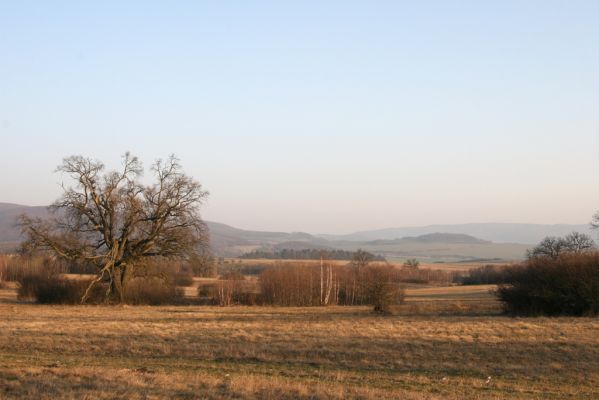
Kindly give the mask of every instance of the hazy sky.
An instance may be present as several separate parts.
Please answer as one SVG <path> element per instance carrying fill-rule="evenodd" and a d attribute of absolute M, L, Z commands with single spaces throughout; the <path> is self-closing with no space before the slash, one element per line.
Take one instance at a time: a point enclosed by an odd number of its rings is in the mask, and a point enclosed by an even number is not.
<path fill-rule="evenodd" d="M 0 201 L 35 205 L 48 204 L 59 196 L 60 176 L 52 172 L 65 155 L 80 154 L 98 158 L 114 167 L 127 149 L 147 163 L 175 152 L 187 172 L 200 180 L 212 194 L 203 211 L 204 218 L 245 228 L 334 233 L 394 226 L 472 222 L 587 223 L 599 206 L 599 1 L 435 1 L 272 1 L 156 1 L 74 2 L 0 0 Z"/>

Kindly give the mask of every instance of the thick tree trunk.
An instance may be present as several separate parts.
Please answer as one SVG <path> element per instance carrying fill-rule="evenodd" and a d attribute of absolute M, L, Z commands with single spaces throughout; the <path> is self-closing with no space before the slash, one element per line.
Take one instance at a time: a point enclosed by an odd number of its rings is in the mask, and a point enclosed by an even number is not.
<path fill-rule="evenodd" d="M 114 293 L 118 299 L 121 304 L 124 304 L 126 300 L 126 293 L 128 284 L 132 275 L 133 269 L 131 265 L 124 264 L 114 268 L 113 281 L 113 285 Z"/>

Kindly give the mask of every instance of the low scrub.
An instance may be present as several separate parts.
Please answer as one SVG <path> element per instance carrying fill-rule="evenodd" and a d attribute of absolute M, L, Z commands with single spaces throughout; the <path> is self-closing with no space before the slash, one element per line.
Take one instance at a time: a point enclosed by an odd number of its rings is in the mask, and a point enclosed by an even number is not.
<path fill-rule="evenodd" d="M 90 280 L 82 280 L 69 279 L 54 275 L 39 275 L 28 275 L 21 278 L 19 282 L 19 287 L 17 295 L 19 300 L 25 300 L 34 301 L 41 304 L 79 304 L 91 282 Z M 104 297 L 104 292 L 99 284 L 93 288 L 92 292 L 88 297 L 88 303 L 101 303 Z"/>
<path fill-rule="evenodd" d="M 20 282 L 24 277 L 33 276 L 45 276 L 56 275 L 70 272 L 66 262 L 51 257 L 43 256 L 4 256 L 2 262 L 2 279 L 7 281 Z"/>
<path fill-rule="evenodd" d="M 520 265 L 507 268 L 506 284 L 500 286 L 497 292 L 498 298 L 503 304 L 507 313 L 515 315 L 567 315 L 578 316 L 599 314 L 599 252 L 578 254 L 563 254 L 556 257 L 533 257 Z"/>
<path fill-rule="evenodd" d="M 460 283 L 464 285 L 500 284 L 506 284 L 509 277 L 509 271 L 508 266 L 494 265 L 486 265 L 481 267 L 472 269 L 468 271 L 467 275 L 461 277 Z"/>
<path fill-rule="evenodd" d="M 181 290 L 176 287 L 175 282 L 158 277 L 139 277 L 131 280 L 128 285 L 125 297 L 126 304 L 141 305 L 160 305 L 179 304 L 183 302 L 183 294 Z"/>
<path fill-rule="evenodd" d="M 179 272 L 174 274 L 173 278 L 175 286 L 186 287 L 190 287 L 194 285 L 193 275 L 189 273 L 183 272 Z"/>
<path fill-rule="evenodd" d="M 255 281 L 248 280 L 245 276 L 237 272 L 230 272 L 222 276 L 210 285 L 203 285 L 198 288 L 198 297 L 206 299 L 208 304 L 221 306 L 244 305 L 255 305 L 259 303 L 260 299 L 259 293 L 256 289 Z"/>
<path fill-rule="evenodd" d="M 80 304 L 83 297 L 91 282 L 89 279 L 75 279 L 53 274 L 30 274 L 19 278 L 18 300 L 32 301 L 42 304 Z M 158 277 L 139 277 L 133 279 L 129 282 L 124 303 L 136 305 L 157 305 L 180 304 L 183 299 L 183 294 L 172 281 L 167 281 Z M 92 288 L 86 299 L 86 304 L 115 303 L 117 299 L 106 298 L 107 283 L 97 283 Z"/>

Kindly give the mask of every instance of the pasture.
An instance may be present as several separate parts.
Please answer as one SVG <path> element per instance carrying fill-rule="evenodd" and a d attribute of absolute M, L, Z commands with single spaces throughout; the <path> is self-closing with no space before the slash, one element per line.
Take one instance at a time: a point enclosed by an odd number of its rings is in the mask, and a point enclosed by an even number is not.
<path fill-rule="evenodd" d="M 368 307 L 322 307 L 300 308 L 168 306 L 160 307 L 132 306 L 43 306 L 16 302 L 14 288 L 0 289 L 0 399 L 29 398 L 131 398 L 135 399 L 206 398 L 345 398 L 468 399 L 481 398 L 594 399 L 599 395 L 599 320 L 589 318 L 511 318 L 500 315 L 487 286 L 443 288 L 412 287 L 408 289 L 407 303 L 399 307 L 394 316 L 377 316 Z"/>

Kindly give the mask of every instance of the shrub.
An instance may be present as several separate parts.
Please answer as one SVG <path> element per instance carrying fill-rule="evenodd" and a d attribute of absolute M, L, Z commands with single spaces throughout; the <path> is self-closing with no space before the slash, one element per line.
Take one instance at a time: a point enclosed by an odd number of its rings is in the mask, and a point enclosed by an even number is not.
<path fill-rule="evenodd" d="M 412 259 L 408 259 L 403 263 L 402 268 L 406 270 L 418 270 L 420 263 L 417 259 L 413 258 Z"/>
<path fill-rule="evenodd" d="M 37 275 L 43 276 L 56 275 L 69 272 L 67 264 L 60 260 L 44 256 L 14 256 L 5 258 L 4 277 L 6 281 L 20 282 L 23 277 Z"/>
<path fill-rule="evenodd" d="M 47 275 L 39 274 L 37 275 L 28 275 L 21 278 L 17 295 L 19 300 L 30 300 L 42 304 L 79 304 L 83 296 L 91 281 L 89 280 L 77 280 L 62 278 L 56 275 Z M 97 285 L 93 289 L 87 301 L 89 303 L 101 303 L 104 297 L 104 289 L 101 285 Z"/>
<path fill-rule="evenodd" d="M 168 280 L 158 277 L 138 277 L 132 279 L 128 284 L 125 296 L 125 301 L 127 304 L 140 305 L 158 305 L 179 304 L 183 302 L 183 292 L 177 288 L 173 281 Z"/>
<path fill-rule="evenodd" d="M 193 277 L 190 273 L 180 272 L 179 273 L 175 273 L 173 277 L 174 283 L 176 286 L 185 287 L 189 287 L 193 286 L 194 282 Z"/>
<path fill-rule="evenodd" d="M 218 275 L 222 276 L 227 274 L 231 272 L 237 272 L 243 275 L 253 275 L 255 276 L 260 274 L 271 266 L 270 264 L 258 263 L 247 264 L 233 263 L 230 264 L 226 261 L 222 261 L 224 262 L 219 263 L 217 267 Z"/>
<path fill-rule="evenodd" d="M 91 279 L 69 279 L 57 274 L 47 272 L 30 274 L 23 276 L 19 279 L 19 286 L 17 296 L 19 300 L 34 301 L 41 304 L 79 304 L 91 282 Z M 180 304 L 183 299 L 183 293 L 175 286 L 174 281 L 156 277 L 136 277 L 129 282 L 125 298 L 126 304 L 143 305 L 155 305 Z M 87 304 L 96 304 L 115 301 L 111 298 L 106 299 L 107 283 L 97 283 L 92 288 L 86 301 Z"/>
<path fill-rule="evenodd" d="M 405 292 L 394 279 L 394 270 L 391 268 L 377 267 L 368 267 L 365 272 L 363 284 L 367 303 L 373 305 L 375 312 L 384 313 L 390 313 L 392 305 L 397 305 L 402 303 L 405 297 Z"/>
<path fill-rule="evenodd" d="M 220 306 L 230 306 L 236 303 L 236 301 L 239 297 L 238 295 L 240 292 L 240 286 L 239 281 L 233 280 L 219 280 L 213 287 L 213 299 L 216 304 Z"/>
<path fill-rule="evenodd" d="M 503 302 L 506 313 L 517 315 L 571 315 L 575 316 L 599 314 L 599 252 L 576 254 L 572 253 L 562 254 L 556 257 L 535 257 L 528 260 L 521 265 L 510 267 L 507 272 L 507 284 L 500 286 L 497 292 L 498 298 Z"/>
<path fill-rule="evenodd" d="M 508 276 L 508 267 L 506 266 L 486 265 L 481 267 L 469 270 L 467 274 L 461 278 L 461 283 L 464 285 L 497 284 L 503 284 L 507 282 Z"/>
<path fill-rule="evenodd" d="M 8 257 L 9 256 L 0 254 L 0 285 L 4 282 L 6 278 L 8 261 Z"/>
<path fill-rule="evenodd" d="M 247 281 L 243 275 L 237 272 L 230 272 L 220 277 L 220 279 L 208 285 L 200 285 L 198 288 L 198 297 L 208 300 L 208 304 L 223 306 L 229 306 L 237 304 L 248 305 L 256 305 L 258 302 L 258 296 L 259 292 L 255 290 L 255 281 Z"/>

